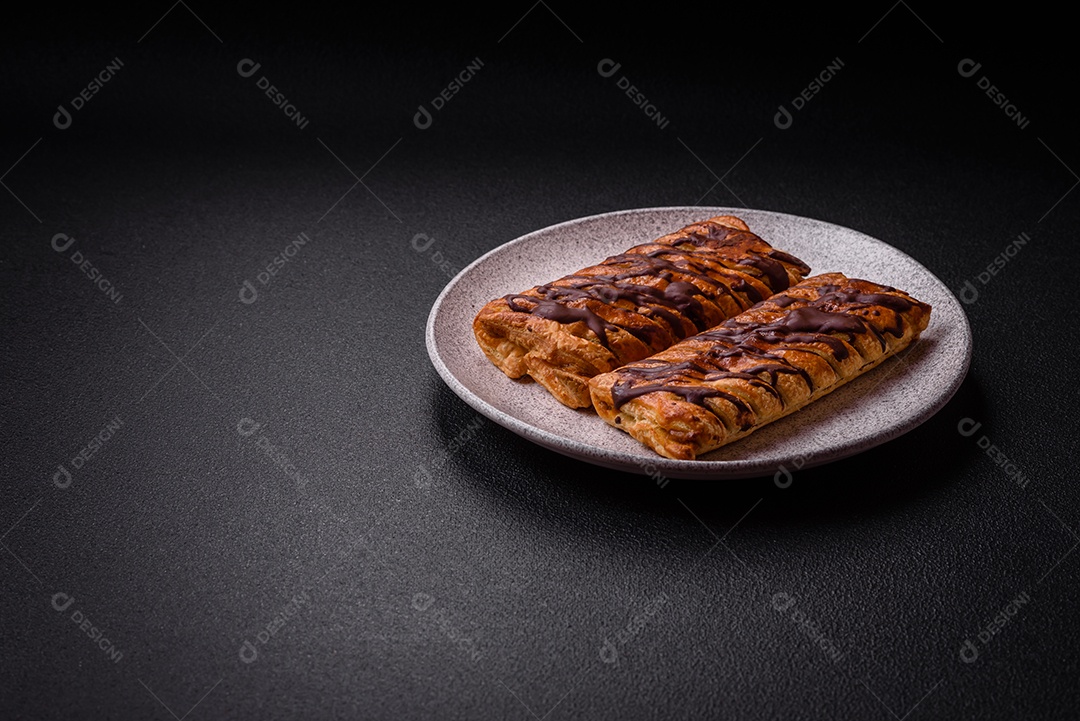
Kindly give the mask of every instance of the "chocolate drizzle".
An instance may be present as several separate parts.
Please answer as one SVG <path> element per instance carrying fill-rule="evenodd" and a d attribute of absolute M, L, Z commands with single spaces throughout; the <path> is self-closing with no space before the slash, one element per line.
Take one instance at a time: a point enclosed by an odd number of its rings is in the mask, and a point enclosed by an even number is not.
<path fill-rule="evenodd" d="M 728 379 L 740 379 L 765 390 L 784 403 L 777 385 L 781 375 L 799 375 L 811 393 L 815 390 L 812 379 L 806 371 L 772 351 L 791 349 L 806 350 L 805 345 L 824 345 L 837 361 L 847 360 L 856 335 L 870 335 L 880 342 L 884 351 L 887 346 L 884 337 L 861 313 L 874 306 L 892 311 L 896 318 L 896 326 L 884 329 L 886 333 L 899 337 L 903 335 L 903 313 L 915 304 L 906 298 L 888 293 L 860 293 L 850 287 L 842 289 L 834 284 L 816 287 L 817 299 L 807 299 L 785 294 L 772 297 L 759 307 L 765 311 L 791 308 L 768 322 L 748 322 L 733 318 L 710 330 L 699 334 L 692 339 L 709 342 L 710 346 L 689 360 L 672 364 L 654 358 L 626 366 L 617 371 L 620 377 L 610 390 L 616 408 L 635 398 L 657 391 L 674 393 L 688 402 L 708 408 L 707 398 L 721 398 L 733 404 L 740 427 L 750 410 L 745 401 L 730 393 L 704 383 Z M 740 370 L 730 370 L 742 358 L 761 360 L 759 364 Z"/>
<path fill-rule="evenodd" d="M 787 272 L 783 264 L 771 258 L 762 255 L 748 254 L 746 258 L 739 261 L 739 265 L 748 265 L 756 268 L 768 277 L 770 288 L 775 292 L 786 290 L 790 284 Z"/>
<path fill-rule="evenodd" d="M 780 250 L 772 249 L 767 254 L 769 257 L 794 266 L 798 271 L 800 275 L 808 275 L 811 268 L 798 258 Z"/>
<path fill-rule="evenodd" d="M 709 307 L 720 304 L 721 297 L 729 297 L 742 312 L 765 297 L 751 279 L 767 287 L 771 294 L 789 288 L 788 264 L 803 274 L 810 269 L 795 257 L 772 249 L 754 234 L 715 223 L 697 223 L 669 240 L 637 246 L 587 271 L 610 267 L 611 272 L 568 276 L 525 293 L 503 296 L 510 311 L 531 314 L 563 324 L 584 322 L 604 347 L 610 349 L 614 333 L 622 329 L 655 350 L 705 330 L 715 321 L 715 310 L 710 318 Z M 649 321 L 643 324 L 624 315 L 630 311 Z M 598 303 L 619 309 L 605 313 Z"/>

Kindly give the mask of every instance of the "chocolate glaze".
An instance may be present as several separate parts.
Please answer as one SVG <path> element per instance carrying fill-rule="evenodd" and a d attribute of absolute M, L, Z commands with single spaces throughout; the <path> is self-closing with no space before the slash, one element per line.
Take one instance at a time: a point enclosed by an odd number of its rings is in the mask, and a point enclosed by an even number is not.
<path fill-rule="evenodd" d="M 788 306 L 797 301 L 797 299 L 787 295 L 781 294 L 770 297 L 770 302 L 771 302 L 778 307 L 783 308 Z"/>
<path fill-rule="evenodd" d="M 666 363 L 661 360 L 647 360 L 626 366 L 617 371 L 621 377 L 612 387 L 612 399 L 616 408 L 635 398 L 657 391 L 674 393 L 689 402 L 708 408 L 705 402 L 707 398 L 724 398 L 734 405 L 740 426 L 750 410 L 745 401 L 710 386 L 689 384 L 732 378 L 741 379 L 767 391 L 783 403 L 783 399 L 777 388 L 779 376 L 785 374 L 799 375 L 812 393 L 815 387 L 809 374 L 781 357 L 757 346 L 761 344 L 824 344 L 838 361 L 848 358 L 850 344 L 857 334 L 870 334 L 882 343 L 883 350 L 887 347 L 884 337 L 858 313 L 875 305 L 896 313 L 896 326 L 885 331 L 898 337 L 903 334 L 903 321 L 900 314 L 915 305 L 906 298 L 886 293 L 861 293 L 833 285 L 817 286 L 818 298 L 811 300 L 785 295 L 773 296 L 762 305 L 780 308 L 797 306 L 771 322 L 748 322 L 731 319 L 717 327 L 695 336 L 695 340 L 709 341 L 712 345 L 693 359 L 677 363 Z M 762 359 L 762 363 L 740 371 L 728 370 L 726 359 L 734 357 Z"/>
<path fill-rule="evenodd" d="M 759 269 L 769 280 L 769 285 L 774 292 L 782 291 L 788 288 L 790 284 L 789 277 L 783 264 L 766 256 L 751 253 L 739 261 L 739 265 L 748 265 Z"/>
<path fill-rule="evenodd" d="M 732 403 L 737 412 L 737 423 L 744 429 L 750 427 L 753 423 L 753 411 L 744 401 L 736 396 L 712 387 L 696 385 L 667 385 L 662 388 L 650 387 L 630 387 L 630 381 L 618 381 L 612 389 L 613 396 L 618 395 L 617 407 L 639 396 L 659 390 L 663 390 L 680 396 L 686 401 L 707 408 L 704 401 L 708 398 L 722 398 Z"/>
<path fill-rule="evenodd" d="M 798 258 L 780 250 L 772 249 L 766 254 L 770 257 L 783 262 L 788 263 L 796 267 L 801 275 L 808 275 L 811 268 Z"/>
<path fill-rule="evenodd" d="M 773 293 L 790 287 L 789 275 L 784 263 L 790 263 L 804 273 L 810 270 L 804 263 L 781 251 L 771 251 L 763 255 L 750 248 L 741 253 L 717 252 L 748 239 L 760 240 L 754 234 L 713 223 L 703 223 L 682 234 L 670 245 L 657 243 L 638 246 L 625 253 L 608 258 L 600 265 L 612 267 L 612 272 L 594 275 L 572 275 L 550 284 L 538 286 L 527 294 L 504 295 L 510 311 L 528 313 L 561 323 L 584 322 L 605 347 L 610 348 L 610 333 L 622 329 L 652 347 L 659 338 L 664 347 L 691 334 L 703 331 L 711 324 L 705 307 L 699 298 L 714 300 L 728 295 L 742 311 L 764 299 L 763 295 L 746 277 L 753 276 Z M 630 301 L 638 314 L 654 322 L 639 326 L 610 321 L 600 316 L 589 301 L 597 301 L 613 307 L 621 301 Z M 655 278 L 667 283 L 647 285 L 627 281 L 642 278 Z M 741 270 L 731 266 L 747 266 L 757 272 Z M 690 280 L 674 280 L 676 275 Z"/>

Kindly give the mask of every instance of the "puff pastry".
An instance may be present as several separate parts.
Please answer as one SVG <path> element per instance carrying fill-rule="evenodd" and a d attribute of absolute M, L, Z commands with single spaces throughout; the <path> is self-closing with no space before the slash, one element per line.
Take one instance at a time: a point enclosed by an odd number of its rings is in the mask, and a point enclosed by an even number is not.
<path fill-rule="evenodd" d="M 732 216 L 721 216 L 702 221 L 547 284 L 490 301 L 480 311 L 472 323 L 476 339 L 489 360 L 512 379 L 530 375 L 563 404 L 577 408 L 590 407 L 589 378 L 651 355 L 742 312 L 758 302 L 799 282 L 811 270 L 802 261 L 769 245 L 753 233 L 742 220 Z"/>
<path fill-rule="evenodd" d="M 712 329 L 685 340 L 649 358 L 597 376 L 590 381 L 593 404 L 601 418 L 667 458 L 687 460 L 741 438 L 819 398 L 878 365 L 916 340 L 929 322 L 931 307 L 894 288 L 830 273 L 809 278 Z"/>

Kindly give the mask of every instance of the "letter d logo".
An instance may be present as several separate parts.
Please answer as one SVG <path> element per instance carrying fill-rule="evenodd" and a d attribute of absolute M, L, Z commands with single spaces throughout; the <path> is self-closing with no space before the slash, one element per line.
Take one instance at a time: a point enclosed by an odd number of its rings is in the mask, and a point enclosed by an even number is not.
<path fill-rule="evenodd" d="M 72 481 L 72 477 L 70 473 L 62 463 L 58 468 L 57 472 L 53 476 L 53 482 L 55 486 L 63 490 L 71 486 Z"/>
<path fill-rule="evenodd" d="M 75 241 L 75 239 L 63 233 L 58 233 L 52 237 L 51 245 L 56 252 L 65 252 Z"/>
<path fill-rule="evenodd" d="M 239 650 L 239 656 L 241 661 L 246 664 L 250 664 L 256 661 L 258 656 L 257 649 L 250 641 L 246 640 Z"/>
<path fill-rule="evenodd" d="M 772 605 L 775 610 L 779 612 L 783 612 L 790 608 L 795 602 L 795 598 L 785 592 L 778 592 L 772 598 Z"/>
<path fill-rule="evenodd" d="M 52 605 L 56 611 L 61 612 L 65 611 L 74 603 L 75 598 L 63 592 L 58 592 L 52 596 Z"/>
<path fill-rule="evenodd" d="M 237 66 L 237 71 L 240 76 L 246 78 L 251 77 L 254 73 L 258 71 L 261 65 L 248 58 L 240 60 Z"/>
<path fill-rule="evenodd" d="M 793 481 L 792 475 L 785 466 L 781 465 L 777 472 L 774 475 L 774 483 L 778 488 L 785 489 L 791 486 Z"/>
<path fill-rule="evenodd" d="M 607 664 L 615 664 L 618 660 L 618 651 L 613 643 L 608 638 L 604 638 L 604 642 L 599 651 L 599 654 L 602 661 Z"/>
<path fill-rule="evenodd" d="M 69 128 L 72 122 L 72 117 L 66 108 L 62 104 L 58 106 L 57 111 L 54 115 L 53 122 L 58 129 L 63 130 Z"/>
<path fill-rule="evenodd" d="M 256 301 L 258 297 L 258 292 L 249 280 L 245 280 L 239 292 L 239 299 L 242 303 L 250 305 Z"/>
<path fill-rule="evenodd" d="M 414 250 L 421 253 L 426 251 L 436 240 L 424 233 L 418 233 L 411 239 L 411 244 Z"/>
<path fill-rule="evenodd" d="M 958 432 L 963 436 L 968 437 L 972 436 L 981 426 L 981 422 L 976 422 L 971 418 L 964 418 L 959 421 L 957 428 Z"/>
<path fill-rule="evenodd" d="M 240 419 L 237 425 L 237 430 L 240 435 L 246 437 L 250 436 L 259 430 L 262 425 L 250 418 L 245 417 Z"/>
<path fill-rule="evenodd" d="M 597 72 L 601 77 L 608 78 L 615 74 L 621 67 L 621 64 L 609 58 L 605 58 L 600 61 L 597 66 Z"/>
<path fill-rule="evenodd" d="M 957 67 L 958 72 L 961 77 L 968 78 L 973 76 L 981 67 L 981 63 L 977 63 L 969 58 L 961 60 Z"/>
<path fill-rule="evenodd" d="M 966 639 L 960 650 L 959 655 L 962 661 L 969 664 L 974 662 L 978 659 L 979 653 L 975 644 L 968 639 Z"/>
<path fill-rule="evenodd" d="M 774 123 L 780 130 L 785 130 L 791 127 L 793 123 L 793 117 L 784 105 L 780 105 L 778 111 L 774 117 Z"/>
<path fill-rule="evenodd" d="M 418 108 L 418 110 L 413 119 L 414 124 L 418 129 L 425 130 L 430 127 L 433 121 L 432 116 L 425 106 L 421 104 Z"/>
<path fill-rule="evenodd" d="M 958 294 L 961 301 L 969 305 L 975 303 L 979 296 L 979 293 L 976 287 L 968 280 L 966 280 L 963 288 L 959 292 Z"/>

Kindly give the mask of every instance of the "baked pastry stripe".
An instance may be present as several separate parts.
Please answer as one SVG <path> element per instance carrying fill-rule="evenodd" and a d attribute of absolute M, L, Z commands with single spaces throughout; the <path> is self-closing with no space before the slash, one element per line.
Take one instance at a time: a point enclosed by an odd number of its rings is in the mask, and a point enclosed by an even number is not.
<path fill-rule="evenodd" d="M 593 405 L 602 418 L 667 458 L 688 460 L 737 440 L 827 394 L 907 347 L 928 325 L 931 307 L 894 288 L 830 273 L 808 278 L 712 329 L 689 338 L 653 356 L 594 377 L 590 382 Z"/>
<path fill-rule="evenodd" d="M 485 355 L 511 379 L 530 375 L 563 403 L 574 408 L 591 406 L 588 382 L 591 377 L 656 353 L 687 337 L 710 328 L 802 280 L 810 270 L 802 261 L 767 244 L 736 217 L 721 216 L 697 223 L 549 283 L 490 301 L 477 313 L 472 329 Z"/>

